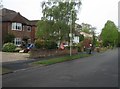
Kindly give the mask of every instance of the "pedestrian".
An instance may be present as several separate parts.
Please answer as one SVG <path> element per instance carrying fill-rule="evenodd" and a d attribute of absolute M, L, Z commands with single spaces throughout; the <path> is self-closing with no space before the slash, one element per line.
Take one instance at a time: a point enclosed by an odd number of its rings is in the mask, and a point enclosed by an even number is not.
<path fill-rule="evenodd" d="M 89 53 L 90 55 L 92 52 L 92 44 L 90 42 Z"/>

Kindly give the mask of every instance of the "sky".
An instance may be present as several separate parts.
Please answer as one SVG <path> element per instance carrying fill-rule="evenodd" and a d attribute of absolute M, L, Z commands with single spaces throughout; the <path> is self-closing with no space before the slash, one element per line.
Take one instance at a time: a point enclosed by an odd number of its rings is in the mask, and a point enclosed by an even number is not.
<path fill-rule="evenodd" d="M 118 26 L 118 3 L 120 0 L 81 0 L 82 4 L 80 9 L 78 15 L 79 20 L 77 22 L 78 24 L 85 23 L 91 24 L 92 26 L 97 28 L 96 31 L 98 33 L 100 33 L 102 29 L 107 21 L 107 20 L 111 20 L 112 21 Z M 22 15 L 30 20 L 40 20 L 42 15 L 41 10 L 42 12 L 41 8 L 41 4 L 42 0 L 3 0 L 3 7 L 6 8 L 13 10 L 17 11 L 15 12 L 20 12 L 21 14 Z"/>

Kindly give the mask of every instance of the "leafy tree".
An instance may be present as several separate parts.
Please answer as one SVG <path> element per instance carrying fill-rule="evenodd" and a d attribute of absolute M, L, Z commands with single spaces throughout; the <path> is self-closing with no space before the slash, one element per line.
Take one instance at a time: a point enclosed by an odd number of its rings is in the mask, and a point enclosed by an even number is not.
<path fill-rule="evenodd" d="M 108 20 L 103 29 L 102 30 L 101 37 L 103 42 L 103 46 L 110 46 L 108 45 L 113 46 L 117 45 L 118 41 L 118 29 L 114 23 L 115 22 L 113 22 L 109 20 Z"/>
<path fill-rule="evenodd" d="M 77 13 L 79 10 L 79 6 L 80 8 L 81 3 L 80 1 L 76 2 L 67 2 L 69 1 L 65 2 L 64 1 L 60 2 L 55 1 L 53 2 L 42 2 L 42 6 L 43 18 L 42 16 L 41 21 L 39 21 L 37 25 L 38 27 L 37 26 L 37 30 L 36 34 L 38 38 L 42 38 L 44 40 L 52 40 L 57 41 L 59 40 L 61 44 L 62 41 L 69 40 L 69 32 L 70 26 L 68 25 L 72 24 L 72 30 L 73 30 L 74 30 L 75 22 L 77 19 Z M 71 31 L 73 32 L 74 32 L 74 31 Z"/>
<path fill-rule="evenodd" d="M 82 32 L 84 32 L 90 34 L 91 32 L 91 25 L 86 23 L 82 23 Z"/>

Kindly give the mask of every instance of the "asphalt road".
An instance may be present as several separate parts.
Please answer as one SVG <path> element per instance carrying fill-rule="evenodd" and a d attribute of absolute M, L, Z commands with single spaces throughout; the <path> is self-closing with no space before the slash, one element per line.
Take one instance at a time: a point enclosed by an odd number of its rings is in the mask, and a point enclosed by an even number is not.
<path fill-rule="evenodd" d="M 2 77 L 3 83 L 3 87 L 117 87 L 118 85 L 118 50 L 116 49 L 112 50 L 99 54 L 89 57 L 75 60 L 62 63 L 41 67 L 37 67 L 29 69 L 18 71 L 17 72 L 5 75 Z"/>

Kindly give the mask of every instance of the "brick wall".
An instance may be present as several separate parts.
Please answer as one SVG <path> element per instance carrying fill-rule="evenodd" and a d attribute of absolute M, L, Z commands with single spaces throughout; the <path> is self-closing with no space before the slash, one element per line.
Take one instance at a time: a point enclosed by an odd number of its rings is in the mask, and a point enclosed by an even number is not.
<path fill-rule="evenodd" d="M 15 35 L 16 38 L 21 38 L 21 39 L 25 37 L 26 37 L 30 38 L 32 42 L 34 42 L 35 36 L 35 31 L 36 27 L 34 26 L 32 26 L 30 33 L 27 29 L 23 29 L 22 31 L 11 30 L 12 28 L 12 23 L 8 22 L 3 22 L 2 25 L 2 37 L 3 39 L 2 40 L 4 43 L 5 37 L 8 33 L 11 34 Z M 25 26 L 27 26 L 26 24 Z"/>
<path fill-rule="evenodd" d="M 63 50 L 55 49 L 57 50 L 48 50 L 36 49 L 32 49 L 30 53 L 30 57 L 33 58 L 38 58 L 52 56 L 60 56 L 65 55 L 70 53 L 70 50 L 67 49 Z M 72 54 L 74 54 L 78 53 L 77 49 L 72 49 Z"/>

